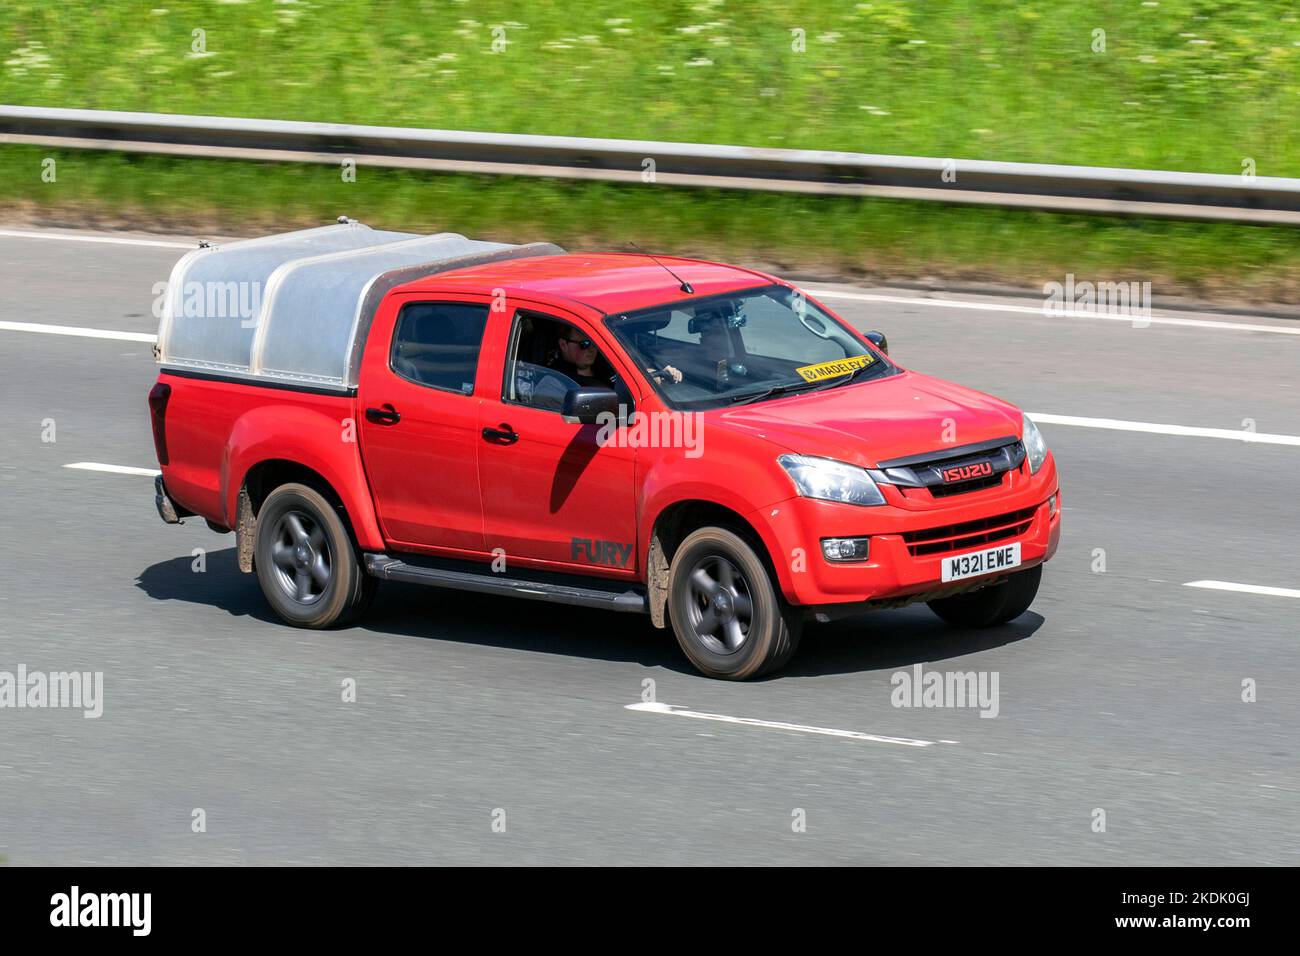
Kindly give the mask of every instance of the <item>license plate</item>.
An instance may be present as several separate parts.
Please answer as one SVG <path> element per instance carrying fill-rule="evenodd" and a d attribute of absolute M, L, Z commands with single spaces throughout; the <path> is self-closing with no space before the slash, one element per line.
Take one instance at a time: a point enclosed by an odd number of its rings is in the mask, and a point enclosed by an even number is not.
<path fill-rule="evenodd" d="M 941 581 L 947 582 L 1001 571 L 1019 566 L 1021 562 L 1021 545 L 1016 543 L 965 554 L 945 557 L 942 562 Z"/>

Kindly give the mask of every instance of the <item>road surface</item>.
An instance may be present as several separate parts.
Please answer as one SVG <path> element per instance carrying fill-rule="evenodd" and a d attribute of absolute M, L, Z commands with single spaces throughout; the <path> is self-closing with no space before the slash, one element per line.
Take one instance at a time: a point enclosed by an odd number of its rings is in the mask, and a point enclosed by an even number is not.
<path fill-rule="evenodd" d="M 1034 299 L 983 299 L 809 284 L 858 327 L 884 329 L 901 364 L 993 392 L 1038 415 L 1062 473 L 1065 532 L 1032 611 L 1011 625 L 982 632 L 949 629 L 922 605 L 809 628 L 792 666 L 769 680 L 735 685 L 697 677 L 669 634 L 637 617 L 386 584 L 362 626 L 335 632 L 296 631 L 273 620 L 252 577 L 237 573 L 232 536 L 213 535 L 200 520 L 169 528 L 157 519 L 149 470 L 156 467 L 144 398 L 156 374 L 149 347 L 154 291 L 189 242 L 0 230 L 0 363 L 6 411 L 0 431 L 0 670 L 103 672 L 103 716 L 91 720 L 75 709 L 0 709 L 0 856 L 10 864 L 1295 864 L 1300 862 L 1300 701 L 1300 574 L 1296 488 L 1300 457 L 1300 323 L 1277 319 L 1156 312 L 1149 327 L 1112 319 L 1045 317 Z M 923 670 L 998 675 L 998 716 L 984 719 L 977 708 L 895 708 L 893 674 Z M 78 462 L 141 469 L 137 473 L 65 467 Z M 660 709 L 636 709 L 650 680 Z M 344 682 L 355 681 L 356 702 L 343 702 Z M 1204 580 L 1227 582 L 1231 589 L 1186 586 Z"/>

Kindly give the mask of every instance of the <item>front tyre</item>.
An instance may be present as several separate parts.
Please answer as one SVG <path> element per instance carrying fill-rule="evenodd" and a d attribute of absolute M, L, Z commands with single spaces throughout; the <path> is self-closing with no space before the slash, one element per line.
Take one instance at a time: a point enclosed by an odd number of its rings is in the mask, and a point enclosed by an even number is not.
<path fill-rule="evenodd" d="M 275 613 L 286 622 L 299 627 L 319 629 L 350 622 L 363 611 L 373 593 L 375 581 L 365 575 L 347 529 L 335 508 L 318 491 L 301 484 L 292 483 L 279 486 L 266 498 L 258 514 L 254 566 L 262 591 Z"/>
<path fill-rule="evenodd" d="M 783 600 L 758 554 L 742 537 L 725 528 L 709 527 L 692 532 L 679 546 L 670 565 L 668 588 L 668 613 L 680 647 L 696 668 L 709 677 L 741 681 L 780 669 L 794 653 L 800 634 L 800 617 Z"/>
<path fill-rule="evenodd" d="M 942 619 L 953 625 L 975 628 L 989 627 L 1006 623 L 1020 616 L 1029 608 L 1036 596 L 1042 575 L 1042 564 L 1012 574 L 1003 583 L 971 592 L 928 602 L 928 606 Z"/>

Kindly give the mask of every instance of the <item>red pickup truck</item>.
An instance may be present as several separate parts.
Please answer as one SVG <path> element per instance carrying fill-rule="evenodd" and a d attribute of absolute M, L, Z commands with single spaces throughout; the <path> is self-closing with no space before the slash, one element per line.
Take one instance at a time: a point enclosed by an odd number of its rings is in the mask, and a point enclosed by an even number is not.
<path fill-rule="evenodd" d="M 634 254 L 569 255 L 547 243 L 521 246 L 378 231 L 345 219 L 338 225 L 196 249 L 178 262 L 164 295 L 157 351 L 161 371 L 149 397 L 157 456 L 156 505 L 165 522 L 200 515 L 216 532 L 236 531 L 239 567 L 254 572 L 271 607 L 289 624 L 320 629 L 356 619 L 383 579 L 648 614 L 657 628 L 670 623 L 684 654 L 707 676 L 740 680 L 776 670 L 794 653 L 803 623 L 920 601 L 957 626 L 1004 624 L 1028 609 L 1061 530 L 1055 462 L 1033 422 L 1005 401 L 900 367 L 880 333 L 860 333 L 811 297 L 770 274 L 705 261 Z"/>

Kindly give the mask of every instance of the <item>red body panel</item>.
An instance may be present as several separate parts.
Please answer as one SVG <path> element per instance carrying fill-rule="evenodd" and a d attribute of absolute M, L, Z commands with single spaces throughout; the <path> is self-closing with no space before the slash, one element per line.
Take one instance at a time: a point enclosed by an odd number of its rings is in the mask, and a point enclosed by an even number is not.
<path fill-rule="evenodd" d="M 832 458 L 868 468 L 897 457 L 1000 438 L 1020 436 L 1021 414 L 1015 406 L 980 392 L 908 370 L 899 375 L 818 393 L 780 398 L 719 413 L 721 423 L 759 431 L 771 442 L 801 454 Z"/>
<path fill-rule="evenodd" d="M 896 597 L 937 587 L 942 553 L 913 553 L 905 534 L 1015 515 L 1018 541 L 1025 567 L 1051 558 L 1060 535 L 1060 507 L 1049 515 L 1048 498 L 1058 490 L 1051 454 L 1035 476 L 1023 464 L 990 488 L 939 499 L 924 489 L 881 485 L 886 505 L 861 507 L 799 497 L 775 458 L 788 451 L 873 468 L 883 461 L 1022 434 L 1020 410 L 991 396 L 911 371 L 816 393 L 799 394 L 702 414 L 699 455 L 681 447 L 622 447 L 597 441 L 598 427 L 563 423 L 560 415 L 503 401 L 503 369 L 515 308 L 545 313 L 581 328 L 618 369 L 642 412 L 669 411 L 604 326 L 605 315 L 689 298 L 664 269 L 641 255 L 544 256 L 496 263 L 413 281 L 390 292 L 377 311 L 363 356 L 357 397 L 319 394 L 162 372 L 172 391 L 165 423 L 170 462 L 162 468 L 167 489 L 179 504 L 225 527 L 234 526 L 239 490 L 250 468 L 270 458 L 297 462 L 318 472 L 339 493 L 363 550 L 432 553 L 487 561 L 497 548 L 519 564 L 598 576 L 643 579 L 654 523 L 667 507 L 686 501 L 706 501 L 744 516 L 765 543 L 784 595 L 795 604 L 818 605 Z M 427 388 L 396 376 L 388 359 L 395 318 L 402 302 L 423 300 L 492 303 L 472 395 Z M 778 282 L 768 275 L 711 263 L 666 258 L 670 267 L 702 296 Z M 821 557 L 821 537 L 872 536 L 868 561 L 835 565 Z M 520 441 L 505 447 L 483 440 L 481 430 L 508 424 Z M 365 409 L 385 405 L 402 410 L 400 424 L 366 422 Z M 949 480 L 979 478 L 978 467 Z"/>
<path fill-rule="evenodd" d="M 358 395 L 362 452 L 380 525 L 391 547 L 407 550 L 479 555 L 484 552 L 483 517 L 477 470 L 479 435 L 477 395 L 465 395 L 429 388 L 395 375 L 389 366 L 389 348 L 397 314 L 404 303 L 426 297 L 399 293 L 386 298 L 377 311 L 371 330 L 371 344 L 363 357 Z M 401 410 L 402 420 L 395 425 L 377 424 L 366 420 L 365 409 L 386 406 Z M 465 296 L 465 300 L 487 305 L 488 298 Z"/>
<path fill-rule="evenodd" d="M 355 402 L 351 397 L 318 394 L 240 383 L 192 378 L 163 372 L 159 378 L 173 387 L 166 418 L 170 463 L 162 468 L 167 487 L 174 499 L 199 515 L 227 528 L 235 526 L 239 491 L 251 467 L 265 460 L 285 460 L 304 465 L 322 475 L 341 496 L 362 548 L 380 551 L 384 546 L 356 443 Z"/>
<path fill-rule="evenodd" d="M 1026 532 L 996 543 L 1021 542 L 1022 566 L 1029 567 L 1047 560 L 1056 552 L 1060 531 L 1060 510 L 1049 516 L 1047 499 L 1056 488 L 1056 472 L 1050 458 L 1037 475 L 1029 478 L 1013 472 L 1017 489 L 1010 493 L 1001 488 L 969 494 L 960 506 L 926 510 L 922 517 L 913 509 L 893 506 L 865 508 L 795 497 L 746 515 L 774 555 L 779 547 L 788 560 L 774 562 L 783 592 L 792 603 L 807 605 L 830 604 L 868 599 L 888 599 L 939 587 L 943 553 L 913 557 L 902 534 L 959 524 L 1033 509 Z M 818 550 L 820 538 L 871 535 L 869 560 L 860 563 L 834 564 L 823 560 Z M 790 553 L 791 541 L 805 552 L 801 562 Z M 950 553 L 976 550 L 983 545 L 958 549 Z"/>

